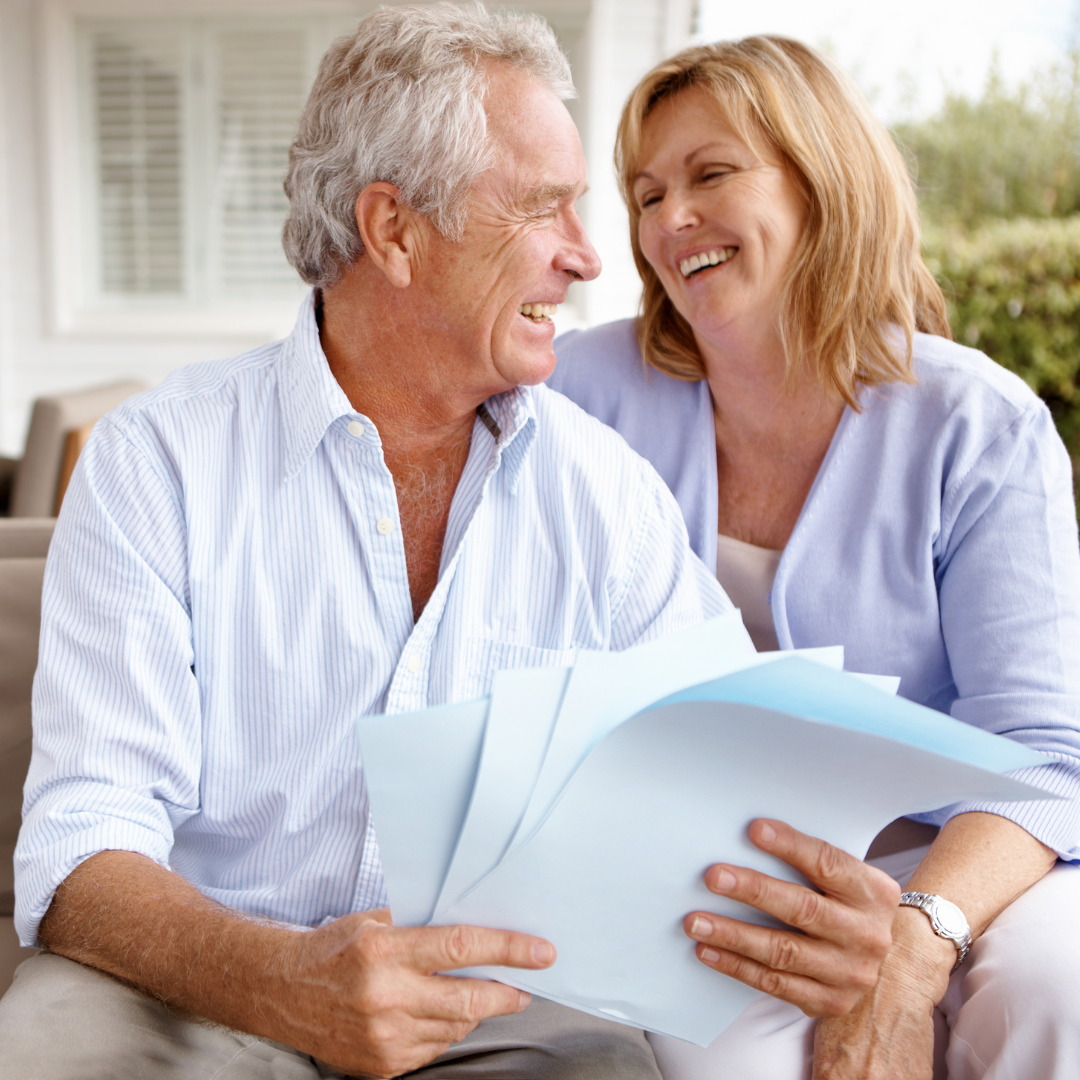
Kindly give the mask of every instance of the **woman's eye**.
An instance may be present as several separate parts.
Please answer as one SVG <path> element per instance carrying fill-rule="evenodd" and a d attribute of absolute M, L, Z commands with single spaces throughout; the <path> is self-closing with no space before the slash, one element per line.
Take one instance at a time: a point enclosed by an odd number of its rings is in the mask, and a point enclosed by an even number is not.
<path fill-rule="evenodd" d="M 643 209 L 660 201 L 661 197 L 659 194 L 653 193 L 648 193 L 639 200 L 639 204 Z"/>

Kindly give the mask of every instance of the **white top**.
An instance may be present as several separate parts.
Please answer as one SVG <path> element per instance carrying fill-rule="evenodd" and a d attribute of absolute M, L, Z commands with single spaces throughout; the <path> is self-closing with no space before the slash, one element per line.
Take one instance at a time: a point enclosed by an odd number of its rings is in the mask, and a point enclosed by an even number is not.
<path fill-rule="evenodd" d="M 782 552 L 757 546 L 718 533 L 716 575 L 721 585 L 735 606 L 741 610 L 744 625 L 758 651 L 774 651 L 779 648 L 769 598 Z"/>

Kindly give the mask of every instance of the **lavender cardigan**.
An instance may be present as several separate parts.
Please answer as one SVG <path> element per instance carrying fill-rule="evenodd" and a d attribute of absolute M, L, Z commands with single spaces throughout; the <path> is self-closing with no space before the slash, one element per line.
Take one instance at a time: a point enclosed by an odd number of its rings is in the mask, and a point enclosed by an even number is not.
<path fill-rule="evenodd" d="M 985 810 L 1012 819 L 1068 860 L 1080 861 L 1080 554 L 1070 461 L 1045 406 L 1022 381 L 977 352 L 933 336 L 917 335 L 914 348 L 917 385 L 893 383 L 863 392 L 861 413 L 847 408 L 779 564 L 770 601 L 780 648 L 843 644 L 848 668 L 901 676 L 901 695 L 1046 753 L 1058 762 L 1015 774 L 1067 797 L 1067 801 L 959 804 L 918 818 L 938 825 L 963 810 Z M 714 428 L 708 384 L 682 382 L 644 368 L 631 319 L 561 336 L 554 345 L 560 362 L 548 384 L 615 429 L 663 476 L 682 507 L 694 551 L 712 568 L 716 558 L 717 486 Z"/>

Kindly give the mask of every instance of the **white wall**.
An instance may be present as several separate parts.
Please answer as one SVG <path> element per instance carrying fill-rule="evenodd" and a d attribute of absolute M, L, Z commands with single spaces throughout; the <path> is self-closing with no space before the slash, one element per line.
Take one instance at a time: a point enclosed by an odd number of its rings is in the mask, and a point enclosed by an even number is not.
<path fill-rule="evenodd" d="M 47 141 L 46 90 L 43 77 L 42 0 L 0 0 L 0 261 L 0 453 L 21 453 L 30 406 L 35 396 L 133 376 L 153 384 L 186 363 L 231 355 L 268 339 L 272 334 L 217 335 L 74 333 L 56 329 L 50 299 L 54 267 L 51 260 L 50 180 Z M 282 325 L 289 323 L 291 313 L 283 312 Z"/>
<path fill-rule="evenodd" d="M 66 250 L 64 232 L 55 235 L 49 138 L 51 87 L 46 79 L 49 15 L 92 2 L 97 10 L 144 13 L 161 7 L 143 0 L 0 0 L 0 453 L 20 453 L 32 399 L 42 394 L 133 376 L 154 384 L 182 364 L 231 355 L 270 339 L 291 323 L 293 310 L 282 310 L 262 333 L 188 332 L 174 325 L 166 332 L 120 332 L 108 325 L 78 332 L 59 326 L 52 301 L 57 270 L 53 252 Z M 599 281 L 579 287 L 565 325 L 598 322 L 635 313 L 639 289 L 629 252 L 624 212 L 615 187 L 611 158 L 615 128 L 622 103 L 636 79 L 665 53 L 689 37 L 692 0 L 541 0 L 533 6 L 552 20 L 569 49 L 582 99 L 572 108 L 582 130 L 593 188 L 582 207 L 587 226 L 606 266 Z M 231 8 L 247 11 L 286 11 L 287 0 L 227 0 Z M 225 0 L 170 0 L 170 8 L 221 11 Z M 361 10 L 367 4 L 319 0 L 321 10 Z"/>
<path fill-rule="evenodd" d="M 623 104 L 636 83 L 659 60 L 685 45 L 691 36 L 693 0 L 591 0 L 582 58 L 574 75 L 587 106 L 580 123 L 590 174 L 590 191 L 583 203 L 585 225 L 604 263 L 603 273 L 595 282 L 575 287 L 584 296 L 580 304 L 585 322 L 591 325 L 636 314 L 641 286 L 633 263 L 627 228 L 627 216 L 616 183 L 613 162 L 615 135 Z"/>

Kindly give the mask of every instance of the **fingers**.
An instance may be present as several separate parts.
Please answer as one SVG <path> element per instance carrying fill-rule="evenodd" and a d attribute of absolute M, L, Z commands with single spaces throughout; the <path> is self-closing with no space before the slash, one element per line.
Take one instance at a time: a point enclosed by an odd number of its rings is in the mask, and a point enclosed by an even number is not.
<path fill-rule="evenodd" d="M 812 1016 L 843 1016 L 876 983 L 880 969 L 893 941 L 891 931 L 899 900 L 899 887 L 891 878 L 824 841 L 806 835 L 781 822 L 761 818 L 752 823 L 748 834 L 757 847 L 787 862 L 821 890 L 782 880 L 748 868 L 719 863 L 706 870 L 705 881 L 710 891 L 748 905 L 786 924 L 795 930 L 755 926 L 730 918 L 698 911 L 687 917 L 683 929 L 698 943 L 697 958 L 714 969 L 796 1005 Z"/>
<path fill-rule="evenodd" d="M 802 833 L 783 822 L 769 819 L 757 819 L 751 823 L 747 833 L 755 846 L 777 857 L 797 870 L 828 895 L 840 897 L 859 903 L 890 902 L 894 907 L 899 901 L 898 885 L 884 873 L 823 840 Z"/>
<path fill-rule="evenodd" d="M 556 957 L 555 947 L 544 939 L 525 934 L 463 925 L 456 926 L 415 928 L 401 931 L 411 966 L 422 972 L 450 971 L 465 967 L 486 966 L 501 966 L 530 969 L 550 967 Z"/>
<path fill-rule="evenodd" d="M 362 912 L 356 913 L 359 922 L 374 922 L 383 925 L 393 925 L 393 919 L 389 908 L 381 908 L 379 909 L 372 909 Z"/>
<path fill-rule="evenodd" d="M 881 937 L 889 929 L 899 901 L 899 886 L 887 875 L 823 841 L 808 837 L 785 825 L 760 820 L 753 823 L 750 834 L 757 846 L 779 856 L 824 890 L 824 894 L 796 883 L 782 881 L 755 870 L 718 863 L 706 870 L 705 883 L 711 891 L 749 905 L 811 935 L 839 941 L 865 933 L 869 924 L 874 924 Z"/>
<path fill-rule="evenodd" d="M 445 976 L 435 976 L 425 980 L 423 1016 L 433 1020 L 468 1025 L 469 1031 L 483 1020 L 497 1015 L 510 1015 L 523 1011 L 531 1001 L 530 994 L 496 981 Z"/>
<path fill-rule="evenodd" d="M 810 1017 L 843 1016 L 856 1006 L 864 991 L 848 986 L 833 986 L 797 973 L 778 971 L 747 957 L 705 945 L 699 945 L 696 950 L 699 959 L 708 966 L 719 972 L 775 997 L 794 1004 Z"/>
<path fill-rule="evenodd" d="M 856 999 L 875 985 L 885 952 L 861 947 L 838 950 L 834 944 L 796 933 L 757 926 L 714 914 L 696 913 L 685 920 L 684 927 L 689 937 L 700 943 L 696 954 L 706 964 L 731 975 L 730 967 L 741 972 L 734 977 L 753 976 L 756 987 L 768 971 L 774 976 L 789 975 L 797 977 L 793 980 L 776 979 L 778 991 L 767 991 L 793 1001 L 789 994 L 796 989 L 805 996 L 807 980 L 819 986 L 809 998 L 799 997 L 796 1003 L 805 1008 L 814 1010 L 810 1015 L 837 1015 L 832 1008 L 850 1009 Z M 722 957 L 724 966 L 716 967 Z"/>

